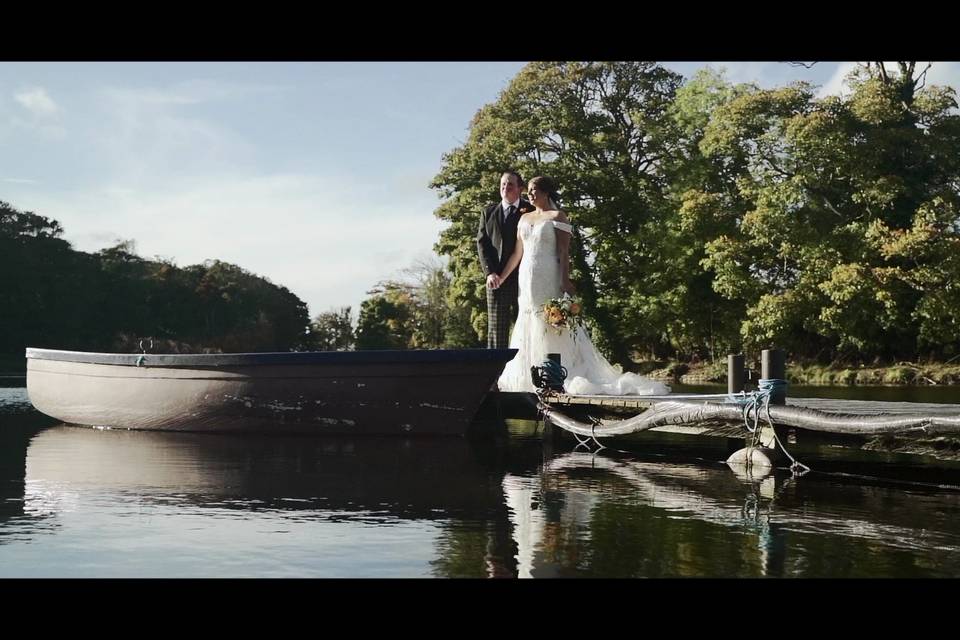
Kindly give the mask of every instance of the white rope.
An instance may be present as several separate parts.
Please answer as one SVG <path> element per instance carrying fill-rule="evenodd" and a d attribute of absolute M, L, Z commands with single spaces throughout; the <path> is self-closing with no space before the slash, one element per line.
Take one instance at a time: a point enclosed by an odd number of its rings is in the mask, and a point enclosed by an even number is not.
<path fill-rule="evenodd" d="M 775 443 L 791 462 L 790 471 L 798 476 L 810 471 L 809 467 L 796 460 L 788 451 L 777 435 L 770 412 L 770 405 L 773 395 L 787 386 L 787 381 L 780 379 L 759 379 L 758 389 L 749 393 L 742 391 L 737 394 L 710 394 L 651 396 L 636 396 L 634 398 L 652 401 L 663 400 L 704 400 L 721 399 L 741 406 L 744 425 L 748 433 L 753 435 L 752 446 L 759 446 L 762 431 L 759 426 L 762 415 L 773 433 Z M 592 418 L 589 437 L 581 438 L 573 432 L 579 446 L 588 447 L 591 440 L 603 449 L 603 446 L 597 438 L 596 428 L 600 422 Z M 538 407 L 542 416 L 549 417 L 549 411 L 556 410 L 546 403 L 547 397 L 554 394 L 538 392 Z M 609 399 L 611 396 L 595 395 L 578 395 L 573 397 L 579 399 Z"/>

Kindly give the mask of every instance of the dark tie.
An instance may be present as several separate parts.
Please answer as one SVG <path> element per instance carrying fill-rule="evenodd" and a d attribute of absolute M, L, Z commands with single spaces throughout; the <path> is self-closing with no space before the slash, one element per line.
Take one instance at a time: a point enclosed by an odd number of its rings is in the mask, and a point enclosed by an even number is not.
<path fill-rule="evenodd" d="M 515 207 L 513 205 L 509 205 L 506 210 L 504 214 L 504 220 L 503 218 L 504 223 L 506 223 L 514 212 L 515 211 Z"/>

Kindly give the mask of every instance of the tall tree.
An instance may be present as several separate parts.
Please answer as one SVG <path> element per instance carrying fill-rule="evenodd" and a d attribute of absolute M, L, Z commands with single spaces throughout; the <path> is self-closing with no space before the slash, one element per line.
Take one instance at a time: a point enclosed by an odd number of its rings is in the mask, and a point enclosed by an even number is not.
<path fill-rule="evenodd" d="M 682 77 L 651 62 L 585 63 L 537 62 L 525 66 L 494 103 L 483 107 L 472 120 L 468 142 L 444 156 L 443 167 L 431 184 L 445 198 L 435 215 L 451 223 L 438 240 L 436 251 L 451 258 L 454 296 L 472 310 L 472 323 L 480 337 L 485 330 L 484 287 L 473 240 L 481 207 L 497 197 L 495 189 L 502 170 L 514 165 L 527 178 L 540 174 L 552 176 L 562 188 L 562 204 L 577 229 L 572 253 L 574 279 L 594 324 L 596 341 L 617 361 L 628 362 L 633 348 L 660 346 L 666 341 L 659 318 L 649 302 L 663 291 L 656 274 L 662 272 L 664 219 L 669 215 L 667 158 L 679 145 L 679 129 L 667 115 Z"/>
<path fill-rule="evenodd" d="M 411 266 L 400 271 L 397 278 L 378 283 L 361 305 L 361 317 L 357 330 L 357 348 L 402 348 L 425 349 L 479 347 L 477 336 L 471 329 L 469 311 L 463 308 L 451 293 L 451 278 L 440 258 L 434 257 L 415 261 Z"/>
<path fill-rule="evenodd" d="M 412 332 L 410 320 L 412 316 L 412 301 L 408 293 L 402 288 L 386 283 L 371 291 L 372 295 L 361 303 L 355 341 L 357 350 L 380 349 L 406 349 L 410 347 Z"/>
<path fill-rule="evenodd" d="M 311 323 L 312 347 L 322 351 L 336 351 L 351 350 L 354 345 L 354 333 L 352 321 L 352 311 L 350 305 L 318 314 Z"/>

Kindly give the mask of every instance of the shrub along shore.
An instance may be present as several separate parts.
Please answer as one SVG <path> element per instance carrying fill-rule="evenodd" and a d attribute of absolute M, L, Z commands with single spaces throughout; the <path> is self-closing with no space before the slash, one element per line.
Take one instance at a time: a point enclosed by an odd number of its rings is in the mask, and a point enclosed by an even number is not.
<path fill-rule="evenodd" d="M 960 384 L 960 361 L 941 363 L 924 363 L 898 362 L 883 366 L 850 365 L 840 364 L 792 363 L 787 362 L 787 377 L 790 384 L 828 386 L 923 386 Z M 715 362 L 684 363 L 674 362 L 637 362 L 637 371 L 652 378 L 686 384 L 727 384 L 727 363 L 719 360 Z M 759 364 L 751 363 L 752 379 L 760 378 Z"/>

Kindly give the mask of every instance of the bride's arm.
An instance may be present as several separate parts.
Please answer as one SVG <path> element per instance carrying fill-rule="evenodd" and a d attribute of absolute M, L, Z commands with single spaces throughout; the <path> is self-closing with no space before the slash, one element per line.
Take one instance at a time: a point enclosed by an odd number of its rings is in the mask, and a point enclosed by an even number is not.
<path fill-rule="evenodd" d="M 523 242 L 518 229 L 517 238 L 517 242 L 514 250 L 505 266 L 503 271 L 500 275 L 500 284 L 508 278 L 508 277 L 521 261 L 523 253 Z"/>
<path fill-rule="evenodd" d="M 564 292 L 574 295 L 576 291 L 574 286 L 569 276 L 570 268 L 570 258 L 569 253 L 571 237 L 571 232 L 565 231 L 555 228 L 557 243 L 558 258 L 561 271 L 561 287 Z M 566 214 L 560 209 L 555 219 L 559 223 L 569 224 Z"/>

